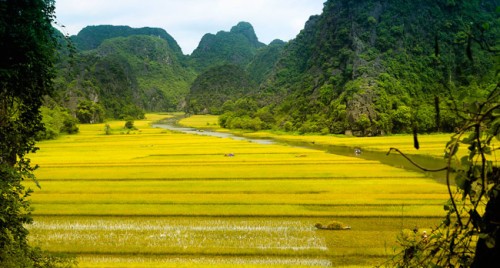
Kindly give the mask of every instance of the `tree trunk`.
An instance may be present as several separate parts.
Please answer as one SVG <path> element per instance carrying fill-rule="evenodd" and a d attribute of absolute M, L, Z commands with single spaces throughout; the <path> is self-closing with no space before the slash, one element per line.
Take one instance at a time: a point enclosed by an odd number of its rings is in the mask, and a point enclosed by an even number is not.
<path fill-rule="evenodd" d="M 480 238 L 477 243 L 474 260 L 471 266 L 473 268 L 480 268 L 499 267 L 500 263 L 500 192 L 497 190 L 492 190 L 497 194 L 491 194 L 490 198 L 486 206 L 486 210 L 483 218 L 483 222 L 485 226 L 484 230 L 480 230 L 482 234 L 490 234 L 495 242 L 493 246 L 491 242 L 487 244 L 487 239 L 483 238 Z M 500 168 L 494 168 L 494 174 L 488 179 L 497 181 L 499 178 L 500 172 Z"/>

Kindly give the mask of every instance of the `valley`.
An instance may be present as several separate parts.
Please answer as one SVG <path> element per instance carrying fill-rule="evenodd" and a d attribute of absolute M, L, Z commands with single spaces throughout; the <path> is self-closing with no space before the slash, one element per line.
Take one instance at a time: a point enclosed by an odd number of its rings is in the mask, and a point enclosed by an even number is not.
<path fill-rule="evenodd" d="M 179 133 L 151 127 L 151 123 L 167 115 L 147 115 L 148 120 L 136 121 L 137 131 L 105 135 L 103 124 L 81 125 L 81 133 L 39 143 L 41 150 L 31 158 L 40 167 L 36 174 L 42 187 L 31 198 L 36 222 L 30 228 L 30 242 L 51 252 L 74 254 L 82 267 L 110 267 L 151 265 L 161 267 L 178 266 L 247 267 L 271 265 L 275 267 L 371 267 L 384 262 L 395 252 L 397 234 L 403 229 L 413 229 L 416 225 L 422 230 L 430 230 L 440 222 L 443 204 L 447 201 L 446 187 L 422 174 L 384 165 L 376 161 L 331 154 L 321 151 L 278 144 L 261 144 L 230 139 Z M 315 223 L 327 224 L 332 221 L 340 221 L 353 229 L 344 231 L 316 230 Z M 123 120 L 108 123 L 116 131 L 123 127 Z"/>

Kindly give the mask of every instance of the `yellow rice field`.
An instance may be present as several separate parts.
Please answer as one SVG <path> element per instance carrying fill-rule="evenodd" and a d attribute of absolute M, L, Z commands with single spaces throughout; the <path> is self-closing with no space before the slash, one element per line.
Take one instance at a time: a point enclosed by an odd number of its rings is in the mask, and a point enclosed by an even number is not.
<path fill-rule="evenodd" d="M 421 174 L 354 157 L 335 155 L 320 151 L 283 145 L 266 145 L 223 138 L 183 134 L 149 127 L 150 123 L 167 115 L 148 115 L 148 120 L 134 122 L 138 130 L 126 131 L 122 129 L 124 122 L 109 122 L 113 135 L 104 135 L 104 124 L 80 126 L 80 134 L 39 143 L 40 151 L 31 156 L 33 163 L 40 165 L 36 173 L 42 188 L 36 190 L 32 197 L 36 224 L 31 226 L 31 243 L 53 252 L 75 254 L 82 267 L 363 267 L 370 267 L 383 261 L 394 252 L 396 236 L 399 230 L 417 226 L 423 230 L 431 228 L 439 223 L 447 197 L 445 186 Z M 313 226 L 317 223 L 327 223 L 333 220 L 340 221 L 352 227 L 350 231 L 330 231 L 318 230 Z"/>
<path fill-rule="evenodd" d="M 287 141 L 293 141 L 313 143 L 323 145 L 330 145 L 354 147 L 359 147 L 367 150 L 387 152 L 392 147 L 397 148 L 407 154 L 414 154 L 425 155 L 442 158 L 444 154 L 445 144 L 450 140 L 451 134 L 447 133 L 439 134 L 418 135 L 420 148 L 418 150 L 413 147 L 413 137 L 410 135 L 398 135 L 362 138 L 337 135 L 292 135 L 284 133 L 279 133 L 267 131 L 260 131 L 248 133 L 242 132 L 240 134 L 246 136 L 256 138 L 272 138 Z M 216 128 L 214 124 L 218 121 L 218 116 L 212 115 L 196 115 L 181 120 L 180 124 L 197 128 L 204 128 L 209 121 L 210 128 L 219 131 L 228 131 L 221 128 Z"/>

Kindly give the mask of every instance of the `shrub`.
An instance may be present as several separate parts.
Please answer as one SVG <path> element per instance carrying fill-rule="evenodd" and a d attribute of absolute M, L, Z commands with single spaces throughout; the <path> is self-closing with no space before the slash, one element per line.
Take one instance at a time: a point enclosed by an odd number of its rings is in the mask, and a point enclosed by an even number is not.
<path fill-rule="evenodd" d="M 104 131 L 106 136 L 107 135 L 111 135 L 111 128 L 109 124 L 105 124 Z"/>
<path fill-rule="evenodd" d="M 320 223 L 315 224 L 315 227 L 319 229 L 338 230 L 346 230 L 351 228 L 351 227 L 341 222 L 337 221 L 332 221 L 325 225 L 324 225 Z"/>
<path fill-rule="evenodd" d="M 125 127 L 125 128 L 130 130 L 135 129 L 134 122 L 134 120 L 130 119 L 126 120 L 124 127 Z"/>
<path fill-rule="evenodd" d="M 63 125 L 60 130 L 61 130 L 61 132 L 69 134 L 75 134 L 79 132 L 78 124 L 78 120 L 75 118 L 66 113 L 65 116 L 63 123 Z"/>

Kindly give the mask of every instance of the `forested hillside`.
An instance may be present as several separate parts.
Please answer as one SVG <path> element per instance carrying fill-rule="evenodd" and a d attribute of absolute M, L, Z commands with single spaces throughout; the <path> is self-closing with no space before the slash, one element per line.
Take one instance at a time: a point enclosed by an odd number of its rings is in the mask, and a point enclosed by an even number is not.
<path fill-rule="evenodd" d="M 57 83 L 59 90 L 54 98 L 57 102 L 71 110 L 81 122 L 87 123 L 98 122 L 108 118 L 123 118 L 128 117 L 141 118 L 145 111 L 175 111 L 183 101 L 195 76 L 195 72 L 183 64 L 179 48 L 174 40 L 174 49 L 165 39 L 155 35 L 131 35 L 127 37 L 117 37 L 103 40 L 96 49 L 85 51 L 78 50 L 71 57 L 65 58 L 60 65 Z"/>
<path fill-rule="evenodd" d="M 247 66 L 247 70 L 252 80 L 260 84 L 271 74 L 286 44 L 283 40 L 276 39 L 267 46 L 260 48 L 256 53 L 252 60 Z"/>
<path fill-rule="evenodd" d="M 214 66 L 228 63 L 243 66 L 249 63 L 256 53 L 257 49 L 265 46 L 265 44 L 259 42 L 252 25 L 247 22 L 240 22 L 228 32 L 220 31 L 216 34 L 207 34 L 203 36 L 198 46 L 193 52 L 190 58 L 190 64 L 200 71 L 203 71 Z"/>
<path fill-rule="evenodd" d="M 89 26 L 71 38 L 74 48 L 69 50 L 61 37 L 61 59 L 58 64 L 57 93 L 51 100 L 65 107 L 82 122 L 97 122 L 109 118 L 141 117 L 145 111 L 183 110 L 189 113 L 203 113 L 224 114 L 221 122 L 226 127 L 259 129 L 264 128 L 283 129 L 289 131 L 331 133 L 352 133 L 356 135 L 379 135 L 387 133 L 453 131 L 460 123 L 460 116 L 451 108 L 484 95 L 490 86 L 497 83 L 493 68 L 499 48 L 499 0 L 433 0 L 411 1 L 381 0 L 327 0 L 322 15 L 312 16 L 295 39 L 287 43 L 277 40 L 268 45 L 259 42 L 251 23 L 241 22 L 229 30 L 205 35 L 192 55 L 184 55 L 174 38 L 164 30 L 155 28 L 134 29 L 126 26 Z"/>
<path fill-rule="evenodd" d="M 484 93 L 493 84 L 497 83 L 493 68 L 494 59 L 492 51 L 498 49 L 499 31 L 498 12 L 499 0 L 469 1 L 430 0 L 418 1 L 372 0 L 357 1 L 341 0 L 330 0 L 325 3 L 323 14 L 311 17 L 297 38 L 287 45 L 271 76 L 261 86 L 260 93 L 252 97 L 266 109 L 266 115 L 272 114 L 276 123 L 273 127 L 303 132 L 343 133 L 350 130 L 359 135 L 373 135 L 408 132 L 414 129 L 421 132 L 432 131 L 453 131 L 460 119 L 449 108 L 449 102 L 461 103 Z M 230 124 L 232 115 L 229 111 L 225 116 Z M 244 116 L 251 118 L 257 117 L 251 113 Z"/>
<path fill-rule="evenodd" d="M 196 78 L 186 99 L 187 106 L 186 111 L 193 114 L 205 113 L 218 114 L 222 111 L 222 107 L 225 102 L 238 99 L 243 97 L 256 88 L 256 83 L 251 80 L 247 72 L 240 66 L 232 64 L 226 64 L 213 67 L 202 73 Z"/>
<path fill-rule="evenodd" d="M 155 36 L 165 40 L 174 53 L 182 55 L 182 51 L 175 39 L 163 29 L 146 27 L 140 28 L 132 28 L 127 26 L 98 25 L 100 26 L 88 26 L 82 29 L 76 36 L 72 36 L 71 39 L 78 50 L 90 50 L 98 48 L 102 43 L 103 41 L 117 37 L 126 37 L 134 35 L 142 35 Z"/>
<path fill-rule="evenodd" d="M 58 68 L 59 72 L 56 82 L 57 92 L 46 104 L 55 111 L 60 110 L 67 114 L 73 114 L 81 123 L 91 123 L 103 121 L 107 118 L 141 118 L 145 111 L 171 111 L 185 109 L 192 112 L 217 112 L 225 101 L 240 98 L 252 90 L 272 69 L 284 44 L 281 40 L 273 42 L 270 46 L 260 43 L 251 24 L 242 22 L 232 27 L 231 31 L 205 35 L 192 56 L 183 55 L 176 41 L 165 30 L 156 28 L 144 28 L 136 29 L 125 26 L 114 26 L 106 25 L 86 27 L 77 35 L 67 40 L 60 33 L 56 33 L 60 42 Z M 52 114 L 46 113 L 48 118 Z M 59 108 L 64 106 L 67 110 Z M 199 78 L 194 80 L 199 73 Z"/>
<path fill-rule="evenodd" d="M 184 110 L 188 113 L 205 113 L 218 114 L 224 111 L 222 105 L 227 101 L 232 101 L 249 95 L 257 90 L 259 85 L 270 75 L 286 43 L 280 40 L 275 40 L 268 45 L 260 43 L 251 24 L 241 21 L 228 32 L 221 31 L 215 35 L 208 34 L 203 37 L 198 47 L 193 53 L 189 62 L 201 73 L 192 85 L 189 93 L 186 98 L 186 105 Z"/>

